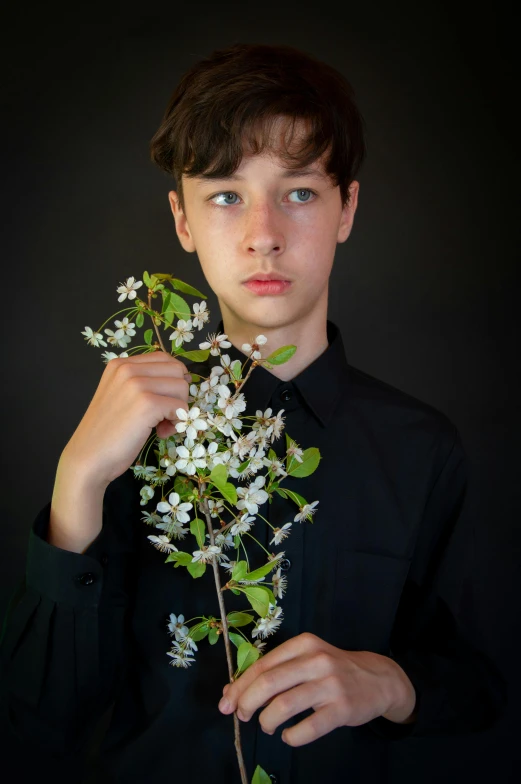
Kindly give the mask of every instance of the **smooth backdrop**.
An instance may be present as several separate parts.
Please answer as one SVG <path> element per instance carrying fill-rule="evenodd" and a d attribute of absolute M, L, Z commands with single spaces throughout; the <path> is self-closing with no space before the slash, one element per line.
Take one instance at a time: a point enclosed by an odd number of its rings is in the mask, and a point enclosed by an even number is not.
<path fill-rule="evenodd" d="M 4 112 L 2 243 L 2 514 L 0 560 L 0 611 L 2 615 L 24 571 L 29 530 L 36 512 L 49 500 L 58 457 L 88 405 L 104 367 L 98 350 L 88 347 L 81 334 L 86 324 L 96 327 L 117 309 L 116 288 L 128 275 L 140 276 L 143 270 L 172 272 L 208 293 L 214 329 L 219 319 L 217 302 L 204 279 L 195 254 L 186 254 L 178 242 L 166 195 L 174 183 L 149 161 L 148 145 L 178 79 L 194 61 L 236 41 L 291 44 L 331 63 L 351 80 L 368 127 L 368 159 L 361 172 L 359 205 L 351 238 L 338 248 L 331 280 L 329 317 L 341 327 L 349 363 L 435 406 L 449 416 L 461 432 L 472 470 L 468 506 L 472 525 L 461 547 L 473 549 L 474 602 L 466 611 L 476 639 L 508 677 L 511 703 L 506 716 L 495 729 L 471 738 L 411 741 L 392 746 L 390 781 L 399 782 L 518 781 L 519 771 L 519 577 L 519 349 L 517 269 L 518 264 L 519 80 L 514 68 L 516 43 L 507 8 L 495 3 L 484 11 L 453 4 L 342 3 L 340 12 L 325 4 L 253 4 L 139 4 L 132 6 L 69 6 L 62 11 L 33 3 L 10 11 L 3 37 Z M 48 771 L 68 782 L 79 781 L 64 763 L 52 763 L 12 737 L 2 724 L 0 738 L 2 766 L 24 781 Z"/>

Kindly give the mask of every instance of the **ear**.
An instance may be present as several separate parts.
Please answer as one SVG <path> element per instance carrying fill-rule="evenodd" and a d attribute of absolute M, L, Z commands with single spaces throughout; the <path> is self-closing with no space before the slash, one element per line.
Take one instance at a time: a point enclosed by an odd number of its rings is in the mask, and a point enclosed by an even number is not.
<path fill-rule="evenodd" d="M 342 208 L 341 218 L 338 231 L 337 242 L 341 243 L 346 241 L 351 232 L 358 201 L 359 181 L 353 181 L 348 188 L 350 196 L 348 203 Z"/>
<path fill-rule="evenodd" d="M 169 191 L 168 196 L 170 205 L 175 222 L 176 232 L 183 248 L 188 252 L 193 252 L 196 250 L 194 241 L 189 228 L 187 218 L 179 203 L 178 196 L 176 191 Z"/>

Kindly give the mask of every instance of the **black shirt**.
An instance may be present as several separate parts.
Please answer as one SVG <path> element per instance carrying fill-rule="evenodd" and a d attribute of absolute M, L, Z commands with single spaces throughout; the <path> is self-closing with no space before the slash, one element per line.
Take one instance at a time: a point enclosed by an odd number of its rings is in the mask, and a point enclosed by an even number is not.
<path fill-rule="evenodd" d="M 313 522 L 292 523 L 291 534 L 278 547 L 268 544 L 273 532 L 258 518 L 254 532 L 270 551 L 283 550 L 287 590 L 280 602 L 285 616 L 280 629 L 267 639 L 266 651 L 307 630 L 344 650 L 370 650 L 394 658 L 411 679 L 417 694 L 417 721 L 403 726 L 379 717 L 359 727 L 342 727 L 307 745 L 293 749 L 280 740 L 281 731 L 311 712 L 295 717 L 269 736 L 262 732 L 256 716 L 241 725 L 244 755 L 250 777 L 258 763 L 279 782 L 384 781 L 387 743 L 401 739 L 472 732 L 490 728 L 504 707 L 503 681 L 489 660 L 469 643 L 457 611 L 465 574 L 450 569 L 451 543 L 460 527 L 467 482 L 466 459 L 457 429 L 445 415 L 429 405 L 347 364 L 339 328 L 327 321 L 328 349 L 291 381 L 282 381 L 263 367 L 257 367 L 243 389 L 248 407 L 242 415 L 284 409 L 284 433 L 271 445 L 279 457 L 285 453 L 285 432 L 303 448 L 318 447 L 323 457 L 315 473 L 305 478 L 290 477 L 281 483 L 311 502 L 318 500 Z M 83 554 L 66 551 L 46 543 L 50 504 L 39 514 L 30 533 L 26 576 L 8 611 L 1 648 L 12 726 L 20 736 L 62 756 L 88 746 L 93 728 L 104 712 L 109 726 L 101 747 L 98 780 L 133 782 L 165 781 L 171 776 L 231 783 L 240 781 L 233 742 L 233 720 L 216 708 L 228 678 L 222 640 L 212 646 L 204 639 L 189 669 L 170 667 L 168 623 L 170 612 L 191 617 L 219 613 L 211 569 L 196 581 L 183 569 L 164 563 L 166 556 L 153 547 L 146 536 L 162 532 L 143 523 L 139 492 L 143 483 L 129 471 L 110 484 L 105 494 L 102 532 Z M 298 508 L 276 493 L 258 511 L 277 527 L 293 520 Z M 205 365 L 189 364 L 190 371 L 207 376 L 220 359 L 211 355 Z M 246 609 L 244 598 L 225 592 L 227 609 Z M 233 346 L 221 352 L 244 363 L 246 356 Z"/>

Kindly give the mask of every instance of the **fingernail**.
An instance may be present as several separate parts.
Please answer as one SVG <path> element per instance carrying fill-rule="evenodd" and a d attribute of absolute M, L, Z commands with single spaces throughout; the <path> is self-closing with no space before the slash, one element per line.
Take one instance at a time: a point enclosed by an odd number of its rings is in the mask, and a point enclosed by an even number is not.
<path fill-rule="evenodd" d="M 220 711 L 224 713 L 228 713 L 230 711 L 231 707 L 231 706 L 228 700 L 223 697 L 220 701 L 218 706 Z"/>

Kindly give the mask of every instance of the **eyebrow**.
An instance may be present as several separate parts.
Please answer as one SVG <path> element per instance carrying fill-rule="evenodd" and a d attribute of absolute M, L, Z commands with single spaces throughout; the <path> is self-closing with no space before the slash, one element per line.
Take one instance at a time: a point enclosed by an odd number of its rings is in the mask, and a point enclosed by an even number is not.
<path fill-rule="evenodd" d="M 281 175 L 283 179 L 305 177 L 316 177 L 322 179 L 328 179 L 327 175 L 318 169 L 308 167 L 296 170 L 285 170 Z M 194 179 L 201 182 L 212 181 L 242 181 L 246 179 L 244 176 L 238 174 L 234 174 L 226 176 L 220 176 L 204 174 L 199 176 L 194 177 Z"/>

